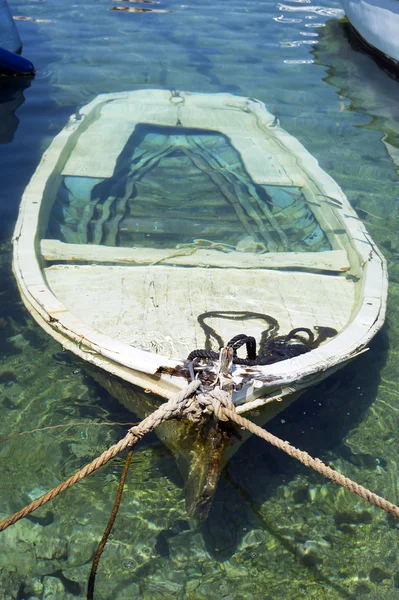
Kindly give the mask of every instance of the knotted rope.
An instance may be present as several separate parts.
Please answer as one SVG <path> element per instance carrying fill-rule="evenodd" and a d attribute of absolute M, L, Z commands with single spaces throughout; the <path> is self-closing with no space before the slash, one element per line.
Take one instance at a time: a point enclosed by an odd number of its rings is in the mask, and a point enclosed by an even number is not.
<path fill-rule="evenodd" d="M 225 421 L 229 419 L 240 427 L 244 428 L 280 449 L 307 466 L 376 506 L 382 509 L 394 517 L 399 519 L 399 508 L 393 504 L 327 466 L 320 459 L 311 457 L 307 452 L 301 451 L 245 418 L 237 414 L 231 399 L 231 394 L 218 387 L 208 390 L 198 390 L 202 384 L 199 380 L 194 380 L 183 390 L 174 396 L 136 426 L 130 429 L 124 438 L 104 452 L 97 458 L 74 475 L 18 512 L 0 522 L 0 531 L 2 531 L 49 501 L 102 466 L 127 447 L 132 447 L 145 435 L 164 422 L 174 418 L 180 419 L 184 418 L 194 422 L 201 420 L 205 414 L 214 414 L 217 419 Z"/>

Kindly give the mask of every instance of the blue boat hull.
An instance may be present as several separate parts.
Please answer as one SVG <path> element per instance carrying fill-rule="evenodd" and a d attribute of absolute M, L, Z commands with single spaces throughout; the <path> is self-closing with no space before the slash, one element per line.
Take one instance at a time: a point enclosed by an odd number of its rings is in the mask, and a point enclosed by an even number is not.
<path fill-rule="evenodd" d="M 14 75 L 33 74 L 35 71 L 33 64 L 28 60 L 18 55 L 3 48 L 0 48 L 0 73 L 7 75 Z"/>

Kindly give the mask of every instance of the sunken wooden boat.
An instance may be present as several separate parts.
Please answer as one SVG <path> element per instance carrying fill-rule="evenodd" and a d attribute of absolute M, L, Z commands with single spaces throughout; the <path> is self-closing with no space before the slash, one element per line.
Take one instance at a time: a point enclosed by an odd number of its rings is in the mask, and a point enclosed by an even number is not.
<path fill-rule="evenodd" d="M 307 389 L 364 351 L 384 321 L 387 287 L 386 267 L 382 256 L 339 187 L 296 139 L 288 135 L 260 101 L 226 94 L 201 94 L 156 90 L 101 95 L 74 115 L 49 147 L 24 194 L 14 237 L 14 270 L 23 301 L 35 320 L 65 348 L 84 360 L 95 377 L 138 416 L 143 417 L 158 407 L 159 403 L 187 385 L 189 374 L 187 357 L 194 349 L 217 349 L 238 334 L 252 336 L 258 342 L 257 359 L 233 366 L 234 400 L 237 411 L 263 425 Z M 205 421 L 196 427 L 185 421 L 164 423 L 157 433 L 175 454 L 185 478 L 188 507 L 193 516 L 205 514 L 222 465 L 245 438 L 224 424 Z M 208 371 L 213 369 L 213 360 L 205 360 Z"/>

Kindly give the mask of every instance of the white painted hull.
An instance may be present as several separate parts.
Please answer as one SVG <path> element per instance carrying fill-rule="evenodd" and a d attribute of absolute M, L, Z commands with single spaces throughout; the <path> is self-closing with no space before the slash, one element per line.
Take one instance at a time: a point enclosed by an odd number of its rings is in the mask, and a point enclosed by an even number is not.
<path fill-rule="evenodd" d="M 399 63 L 399 2 L 396 0 L 340 0 L 348 19 L 353 27 L 368 44 L 382 53 L 390 60 Z"/>

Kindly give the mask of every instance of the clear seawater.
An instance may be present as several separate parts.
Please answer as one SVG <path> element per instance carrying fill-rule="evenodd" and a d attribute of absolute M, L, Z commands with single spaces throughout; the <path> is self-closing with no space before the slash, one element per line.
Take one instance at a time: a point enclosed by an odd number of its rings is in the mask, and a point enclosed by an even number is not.
<path fill-rule="evenodd" d="M 10 241 L 21 195 L 46 148 L 70 115 L 98 94 L 151 87 L 204 92 L 230 92 L 263 100 L 285 129 L 298 138 L 340 184 L 387 258 L 390 277 L 390 292 L 386 325 L 370 346 L 370 351 L 303 397 L 267 427 L 272 431 L 395 503 L 399 503 L 399 231 L 399 85 L 362 52 L 349 32 L 336 0 L 269 1 L 167 0 L 134 2 L 103 0 L 10 1 L 16 21 L 24 44 L 23 54 L 34 62 L 39 72 L 29 86 L 18 80 L 7 86 L 0 82 L 0 437 L 43 427 L 63 426 L 15 437 L 0 444 L 0 512 L 3 519 L 77 470 L 124 434 L 124 423 L 135 419 L 84 373 L 82 365 L 64 354 L 59 346 L 41 331 L 23 308 L 12 276 Z M 260 440 L 251 438 L 231 460 L 221 479 L 208 522 L 194 528 L 185 511 L 182 484 L 174 459 L 154 435 L 140 445 L 134 455 L 119 515 L 99 566 L 95 594 L 96 599 L 173 599 L 296 600 L 300 598 L 399 600 L 398 521 L 301 466 Z M 91 560 L 109 517 L 123 463 L 121 457 L 0 535 L 0 598 L 24 600 L 84 598 Z"/>

